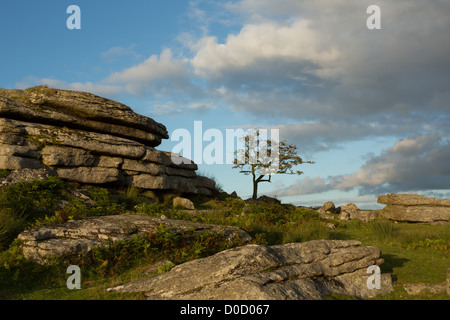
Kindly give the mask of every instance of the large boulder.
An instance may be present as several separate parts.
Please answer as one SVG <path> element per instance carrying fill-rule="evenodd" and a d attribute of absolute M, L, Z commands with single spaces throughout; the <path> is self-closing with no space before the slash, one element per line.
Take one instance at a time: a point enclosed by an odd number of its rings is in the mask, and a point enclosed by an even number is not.
<path fill-rule="evenodd" d="M 212 195 L 215 190 L 215 181 L 196 175 L 197 165 L 190 160 L 173 153 L 155 149 L 168 135 L 166 128 L 152 119 L 135 113 L 128 107 L 120 103 L 88 93 L 47 88 L 42 86 L 23 90 L 12 90 L 0 89 L 0 169 L 14 170 L 29 169 L 49 169 L 63 179 L 79 183 L 131 185 L 145 189 L 174 191 L 182 193 Z"/>
<path fill-rule="evenodd" d="M 383 261 L 380 250 L 374 247 L 361 247 L 359 241 L 321 240 L 309 241 L 309 242 L 270 246 L 248 245 L 220 252 L 212 256 L 187 262 L 175 267 L 170 271 L 156 277 L 129 283 L 108 289 L 111 292 L 143 292 L 148 299 L 205 300 L 289 300 L 320 299 L 335 292 L 365 299 L 388 293 L 393 289 L 390 274 L 381 274 L 381 289 L 369 289 L 367 268 L 372 265 L 380 265 Z"/>
<path fill-rule="evenodd" d="M 40 264 L 50 264 L 54 258 L 63 258 L 72 263 L 76 263 L 79 259 L 84 258 L 88 260 L 93 247 L 107 247 L 110 243 L 152 233 L 158 228 L 165 227 L 177 235 L 193 231 L 203 233 L 213 233 L 221 235 L 227 240 L 241 239 L 245 243 L 251 240 L 250 236 L 244 231 L 236 227 L 197 223 L 188 221 L 175 220 L 158 218 L 142 215 L 115 215 L 94 217 L 78 220 L 71 220 L 63 224 L 39 227 L 23 231 L 17 238 L 23 241 L 22 250 L 25 258 Z"/>
<path fill-rule="evenodd" d="M 382 216 L 391 220 L 412 222 L 429 223 L 450 223 L 450 200 L 427 197 L 415 194 L 389 194 L 385 195 L 380 195 L 378 199 L 378 203 L 387 204 L 381 211 Z"/>
<path fill-rule="evenodd" d="M 152 146 L 156 146 L 160 144 L 162 138 L 169 138 L 165 126 L 147 117 L 134 113 L 131 108 L 118 102 L 103 98 L 86 92 L 63 90 L 40 86 L 24 90 L 12 90 L 0 89 L 0 116 L 27 121 L 51 124 L 61 126 L 67 125 L 90 131 L 110 134 L 143 142 Z"/>

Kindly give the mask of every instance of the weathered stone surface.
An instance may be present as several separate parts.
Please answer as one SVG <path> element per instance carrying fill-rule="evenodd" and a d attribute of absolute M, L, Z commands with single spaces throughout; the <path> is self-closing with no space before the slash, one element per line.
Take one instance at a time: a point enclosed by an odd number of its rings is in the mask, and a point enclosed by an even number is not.
<path fill-rule="evenodd" d="M 180 155 L 154 149 L 163 139 L 168 138 L 166 127 L 151 119 L 137 114 L 125 105 L 87 93 L 47 88 L 43 86 L 22 90 L 10 90 L 0 89 L 0 169 L 14 170 L 48 168 L 64 179 L 80 183 L 98 184 L 115 183 L 126 186 L 133 185 L 139 188 L 157 190 L 163 190 L 208 195 L 212 195 L 215 188 L 215 182 L 207 178 L 197 176 L 195 172 L 198 168 L 196 164 Z"/>
<path fill-rule="evenodd" d="M 56 168 L 55 170 L 58 176 L 64 179 L 75 181 L 82 183 L 91 184 L 104 184 L 118 182 L 124 179 L 119 170 L 114 168 L 90 167 L 75 167 L 71 168 Z"/>
<path fill-rule="evenodd" d="M 418 283 L 412 284 L 408 283 L 403 285 L 404 288 L 406 292 L 410 295 L 417 295 L 422 293 L 425 291 L 427 291 L 432 294 L 436 294 L 447 291 L 446 290 L 446 285 L 445 283 L 437 284 L 432 284 Z"/>
<path fill-rule="evenodd" d="M 154 163 L 150 163 L 140 162 L 135 160 L 125 159 L 123 164 L 122 167 L 123 170 L 135 171 L 143 173 L 147 173 L 151 175 L 157 176 L 163 174 L 165 171 L 165 167 Z"/>
<path fill-rule="evenodd" d="M 339 218 L 341 220 L 347 220 L 356 218 L 359 209 L 356 205 L 352 203 L 348 203 L 348 204 L 341 206 Z"/>
<path fill-rule="evenodd" d="M 450 207 L 421 206 L 407 206 L 387 205 L 381 212 L 382 216 L 389 219 L 397 221 L 420 222 L 425 223 L 446 222 L 450 222 Z"/>
<path fill-rule="evenodd" d="M 43 145 L 50 145 L 65 146 L 87 150 L 98 154 L 124 157 L 134 159 L 140 159 L 145 153 L 145 146 L 135 141 L 109 135 L 80 130 L 70 129 L 62 127 L 57 127 L 44 124 L 40 124 L 20 121 L 4 118 L 0 118 L 0 134 L 5 133 L 9 134 L 13 133 L 24 140 L 30 140 Z"/>
<path fill-rule="evenodd" d="M 98 162 L 96 162 L 96 166 L 100 167 L 113 168 L 118 168 L 123 164 L 124 160 L 123 158 L 117 157 L 100 156 L 98 160 Z"/>
<path fill-rule="evenodd" d="M 43 167 L 42 163 L 38 160 L 37 159 L 27 158 L 12 156 L 0 156 L 0 167 L 1 169 L 12 170 L 18 170 L 24 168 L 34 169 L 38 169 Z"/>
<path fill-rule="evenodd" d="M 377 218 L 379 214 L 379 210 L 360 210 L 356 205 L 352 203 L 348 203 L 348 204 L 341 206 L 340 209 L 339 220 L 344 221 L 352 219 L 356 219 L 361 221 L 366 222 L 373 220 Z"/>
<path fill-rule="evenodd" d="M 82 149 L 76 148 L 70 148 L 59 146 L 47 146 L 42 149 L 42 155 L 43 163 L 47 166 L 64 166 L 68 167 L 85 166 L 89 166 L 93 165 L 95 161 L 95 157 L 88 152 Z"/>
<path fill-rule="evenodd" d="M 374 220 L 378 217 L 380 216 L 380 210 L 360 210 L 357 214 L 357 219 L 364 222 L 368 222 Z"/>
<path fill-rule="evenodd" d="M 37 147 L 28 145 L 26 146 L 22 145 L 18 145 L 0 144 L 0 156 L 5 156 L 9 157 L 13 156 L 29 158 L 33 158 L 36 159 L 40 157 L 40 152 L 39 152 Z"/>
<path fill-rule="evenodd" d="M 209 186 L 207 178 L 201 179 L 205 177 L 197 176 L 194 178 L 188 178 L 180 176 L 170 176 L 162 174 L 163 175 L 155 176 L 149 174 L 141 173 L 143 174 L 131 175 L 125 176 L 125 185 L 132 185 L 142 189 L 165 190 L 175 190 L 179 192 L 185 193 L 196 194 L 201 194 L 210 195 L 211 193 L 210 188 L 202 187 L 205 185 Z"/>
<path fill-rule="evenodd" d="M 109 292 L 143 292 L 148 299 L 184 299 L 253 300 L 291 300 L 318 299 L 335 292 L 365 299 L 380 294 L 386 294 L 392 290 L 391 275 L 381 274 L 381 290 L 368 290 L 367 281 L 369 276 L 366 272 L 368 266 L 383 263 L 379 249 L 374 247 L 361 247 L 358 241 L 317 240 L 307 242 L 273 246 L 249 245 L 223 251 L 212 256 L 195 260 L 176 266 L 170 271 L 159 276 L 110 288 Z"/>
<path fill-rule="evenodd" d="M 397 221 L 401 221 L 427 223 L 450 223 L 450 200 L 433 198 L 412 194 L 390 194 L 386 195 L 380 195 L 377 202 L 387 204 L 386 207 L 381 210 L 380 214 L 386 218 Z"/>
<path fill-rule="evenodd" d="M 169 157 L 171 162 L 172 166 L 185 169 L 192 170 L 197 170 L 198 168 L 197 164 L 196 164 L 191 160 L 181 156 L 180 155 L 175 153 L 165 152 L 167 157 Z"/>
<path fill-rule="evenodd" d="M 206 177 L 201 176 L 197 176 L 195 179 L 196 182 L 195 183 L 196 186 L 210 189 L 214 189 L 216 184 L 215 181 Z"/>
<path fill-rule="evenodd" d="M 377 202 L 382 204 L 393 205 L 416 206 L 446 206 L 450 207 L 450 200 L 446 199 L 440 199 L 429 197 L 427 197 L 415 194 L 389 194 L 385 195 L 379 195 Z"/>
<path fill-rule="evenodd" d="M 318 210 L 319 213 L 335 213 L 336 210 L 335 205 L 332 201 L 328 201 L 324 203 L 324 205 L 320 208 Z"/>
<path fill-rule="evenodd" d="M 153 146 L 159 145 L 162 138 L 169 138 L 165 126 L 147 117 L 134 113 L 131 108 L 120 103 L 85 92 L 63 90 L 43 87 L 36 87 L 25 90 L 12 90 L 0 89 L 0 116 L 21 120 L 59 125 L 63 126 L 67 125 L 77 128 L 120 136 L 143 142 Z"/>
<path fill-rule="evenodd" d="M 146 147 L 146 151 L 142 159 L 142 161 L 151 162 L 164 165 L 171 165 L 172 163 L 170 156 L 168 156 L 166 152 L 160 151 L 150 147 Z"/>
<path fill-rule="evenodd" d="M 252 239 L 246 232 L 236 227 L 215 225 L 176 220 L 155 218 L 143 215 L 116 215 L 114 216 L 107 216 L 93 217 L 80 220 L 72 220 L 60 225 L 38 227 L 23 232 L 17 237 L 23 241 L 23 253 L 25 258 L 41 264 L 49 263 L 54 258 L 66 256 L 69 261 L 72 257 L 75 259 L 81 256 L 88 256 L 93 247 L 103 247 L 108 245 L 108 241 L 114 242 L 153 232 L 162 226 L 169 228 L 172 232 L 180 234 L 194 230 L 197 232 L 211 232 L 222 235 L 228 240 L 240 239 L 245 243 Z"/>
<path fill-rule="evenodd" d="M 138 188 L 146 189 L 161 190 L 168 190 L 171 186 L 169 181 L 163 176 L 153 176 L 149 174 L 137 174 L 139 175 L 126 176 L 125 181 L 126 185 L 132 185 Z"/>
<path fill-rule="evenodd" d="M 195 177 L 196 175 L 195 171 L 186 169 L 169 167 L 166 167 L 165 169 L 165 173 L 168 175 L 174 175 L 181 176 L 189 178 L 191 177 Z"/>
<path fill-rule="evenodd" d="M 175 197 L 172 201 L 172 205 L 175 207 L 179 207 L 184 209 L 193 210 L 195 209 L 194 203 L 190 200 L 186 198 L 179 197 Z"/>
<path fill-rule="evenodd" d="M 34 179 L 46 180 L 50 176 L 54 176 L 57 174 L 51 170 L 47 168 L 43 168 L 39 169 L 24 169 L 16 170 L 12 171 L 9 175 L 5 177 L 0 179 L 0 187 L 9 185 L 17 183 L 22 180 L 27 181 L 36 180 Z"/>
<path fill-rule="evenodd" d="M 446 274 L 446 292 L 449 297 L 450 295 L 450 266 L 448 269 L 447 267 Z"/>

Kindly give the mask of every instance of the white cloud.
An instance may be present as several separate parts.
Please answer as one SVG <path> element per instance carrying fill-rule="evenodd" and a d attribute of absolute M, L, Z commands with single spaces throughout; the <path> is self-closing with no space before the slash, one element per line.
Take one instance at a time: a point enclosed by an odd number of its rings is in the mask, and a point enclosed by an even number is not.
<path fill-rule="evenodd" d="M 208 109 L 213 105 L 227 106 L 237 112 L 244 111 L 261 118 L 266 117 L 281 124 L 277 127 L 287 132 L 288 139 L 312 152 L 339 147 L 342 143 L 379 135 L 400 137 L 429 132 L 449 133 L 450 95 L 450 44 L 447 37 L 450 26 L 450 9 L 445 0 L 435 0 L 432 5 L 419 0 L 379 1 L 382 12 L 382 30 L 371 31 L 366 28 L 367 8 L 373 1 L 323 0 L 244 0 L 215 6 L 203 1 L 192 1 L 187 16 L 198 22 L 203 31 L 199 33 L 192 25 L 178 37 L 191 52 L 183 52 L 168 48 L 157 54 L 150 55 L 145 61 L 114 73 L 96 83 L 62 84 L 66 86 L 109 93 L 120 91 L 135 96 L 150 98 L 158 105 L 165 105 L 164 111 L 185 112 Z M 232 14 L 239 17 L 243 27 L 234 32 L 211 34 L 212 17 L 220 17 L 224 26 Z M 102 53 L 104 59 L 133 54 L 134 45 L 127 47 L 116 47 Z M 218 13 L 225 7 L 232 13 Z"/>
<path fill-rule="evenodd" d="M 272 192 L 280 196 L 286 196 L 312 194 L 335 190 L 348 191 L 356 189 L 363 195 L 377 195 L 385 193 L 397 193 L 418 190 L 432 190 L 447 189 L 450 183 L 450 140 L 442 138 L 436 134 L 426 134 L 397 141 L 392 147 L 385 150 L 378 156 L 373 156 L 357 171 L 351 174 L 331 176 L 326 179 L 318 177 L 306 177 L 299 179 L 289 187 Z"/>
<path fill-rule="evenodd" d="M 116 83 L 126 83 L 149 82 L 157 80 L 166 80 L 186 76 L 187 70 L 186 59 L 180 60 L 173 59 L 172 52 L 170 49 L 164 49 L 161 53 L 159 57 L 155 55 L 151 56 L 143 62 L 137 65 L 116 73 L 111 74 L 106 80 L 107 82 Z"/>
<path fill-rule="evenodd" d="M 449 111 L 450 71 L 450 45 L 447 34 L 450 27 L 450 8 L 441 0 L 430 4 L 418 1 L 379 1 L 382 11 L 383 29 L 376 31 L 367 30 L 365 22 L 368 16 L 366 10 L 371 1 L 263 1 L 246 0 L 226 5 L 231 11 L 247 13 L 247 20 L 239 33 L 229 35 L 222 43 L 214 36 L 203 37 L 191 48 L 194 53 L 191 63 L 197 75 L 205 77 L 211 87 L 228 89 L 221 98 L 230 102 L 235 110 L 245 110 L 257 114 L 272 114 L 304 120 L 332 116 L 339 120 L 366 116 L 375 117 L 377 122 L 383 122 L 388 115 L 404 115 L 404 111 L 428 113 L 429 108 Z M 255 15 L 263 16 L 267 19 L 254 20 Z"/>
<path fill-rule="evenodd" d="M 340 57 L 337 48 L 323 46 L 323 36 L 310 27 L 310 22 L 306 20 L 295 21 L 292 25 L 279 25 L 275 23 L 266 23 L 255 25 L 249 24 L 244 26 L 238 35 L 229 35 L 225 43 L 218 43 L 217 38 L 212 36 L 203 38 L 192 48 L 197 52 L 191 62 L 197 74 L 209 77 L 218 77 L 232 70 L 254 68 L 266 68 L 265 62 L 276 60 L 280 62 L 285 61 L 289 63 L 306 61 L 311 64 L 319 65 L 319 70 L 315 72 L 324 74 L 328 73 L 327 68 Z"/>

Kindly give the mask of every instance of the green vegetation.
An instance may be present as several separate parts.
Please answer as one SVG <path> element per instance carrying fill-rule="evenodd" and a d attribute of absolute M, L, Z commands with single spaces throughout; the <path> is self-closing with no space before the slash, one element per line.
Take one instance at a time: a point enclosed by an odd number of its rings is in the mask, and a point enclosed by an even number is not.
<path fill-rule="evenodd" d="M 26 92 L 33 93 L 41 93 L 49 95 L 54 95 L 57 93 L 57 89 L 47 87 L 49 86 L 47 85 L 39 85 L 37 86 L 36 86 L 25 89 Z"/>
<path fill-rule="evenodd" d="M 9 175 L 10 174 L 10 170 L 2 169 L 0 169 L 0 179 L 1 179 Z"/>
<path fill-rule="evenodd" d="M 395 290 L 387 296 L 378 299 L 449 299 L 446 294 L 434 294 L 425 293 L 418 296 L 408 296 L 403 287 L 404 283 L 423 283 L 435 284 L 445 282 L 445 270 L 450 264 L 450 229 L 448 225 L 430 225 L 398 223 L 380 219 L 366 223 L 355 220 L 334 223 L 335 228 L 331 229 L 323 219 L 313 210 L 272 202 L 256 203 L 230 197 L 222 193 L 216 200 L 198 196 L 192 198 L 198 210 L 192 212 L 173 208 L 170 203 L 174 195 L 160 196 L 134 188 L 118 190 L 64 183 L 58 178 L 52 177 L 47 180 L 24 182 L 0 188 L 0 299 L 142 299 L 141 294 L 109 294 L 105 289 L 119 284 L 149 277 L 142 272 L 150 266 L 160 261 L 169 260 L 174 263 L 158 268 L 158 273 L 166 272 L 176 265 L 191 260 L 211 255 L 223 250 L 240 245 L 242 243 L 229 243 L 216 234 L 200 234 L 192 230 L 182 236 L 174 234 L 162 227 L 151 234 L 113 243 L 106 249 L 94 249 L 87 265 L 82 261 L 82 290 L 68 290 L 66 286 L 67 274 L 63 259 L 50 266 L 43 266 L 26 260 L 22 255 L 17 235 L 25 229 L 37 226 L 63 223 L 71 219 L 80 219 L 91 216 L 122 214 L 143 214 L 158 217 L 164 215 L 168 218 L 215 224 L 232 225 L 246 230 L 253 238 L 252 243 L 271 245 L 322 239 L 353 239 L 361 241 L 363 245 L 375 246 L 381 249 L 385 262 L 381 267 L 382 272 L 393 274 Z M 90 198 L 86 200 L 76 194 L 75 189 Z M 328 299 L 345 299 L 339 295 L 331 295 Z"/>

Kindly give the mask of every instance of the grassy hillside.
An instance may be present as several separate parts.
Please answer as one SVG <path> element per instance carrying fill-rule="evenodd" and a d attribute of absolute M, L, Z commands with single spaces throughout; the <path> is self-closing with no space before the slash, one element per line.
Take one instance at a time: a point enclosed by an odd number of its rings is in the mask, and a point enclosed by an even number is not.
<path fill-rule="evenodd" d="M 44 181 L 23 182 L 0 189 L 0 299 L 142 299 L 140 294 L 114 294 L 106 292 L 105 288 L 148 277 L 142 273 L 151 265 L 164 259 L 173 262 L 162 266 L 153 275 L 168 271 L 174 265 L 215 253 L 240 244 L 226 242 L 215 235 L 195 235 L 188 243 L 163 229 L 152 235 L 119 242 L 106 250 L 94 250 L 92 265 L 82 267 L 82 290 L 68 290 L 65 283 L 69 276 L 66 272 L 67 265 L 59 264 L 43 266 L 25 260 L 20 251 L 20 241 L 15 238 L 23 230 L 37 226 L 62 223 L 70 219 L 79 219 L 90 216 L 121 214 L 143 214 L 157 217 L 164 215 L 168 218 L 237 226 L 247 231 L 253 237 L 253 243 L 270 245 L 321 239 L 353 239 L 361 241 L 363 245 L 377 246 L 382 250 L 385 262 L 381 267 L 382 273 L 389 273 L 393 276 L 395 291 L 382 299 L 450 299 L 445 293 L 439 294 L 424 293 L 418 296 L 409 296 L 403 288 L 404 283 L 424 283 L 435 284 L 444 282 L 446 269 L 450 264 L 450 227 L 443 225 L 430 225 L 398 223 L 380 219 L 367 223 L 356 221 L 335 221 L 333 230 L 314 210 L 276 203 L 248 203 L 238 198 L 232 198 L 223 192 L 213 200 L 197 196 L 192 199 L 198 209 L 192 213 L 172 207 L 171 200 L 175 195 L 160 195 L 131 188 L 121 190 L 82 186 L 65 183 L 54 177 Z M 74 189 L 89 197 L 88 202 Z M 346 297 L 331 296 L 330 299 L 341 299 Z"/>

